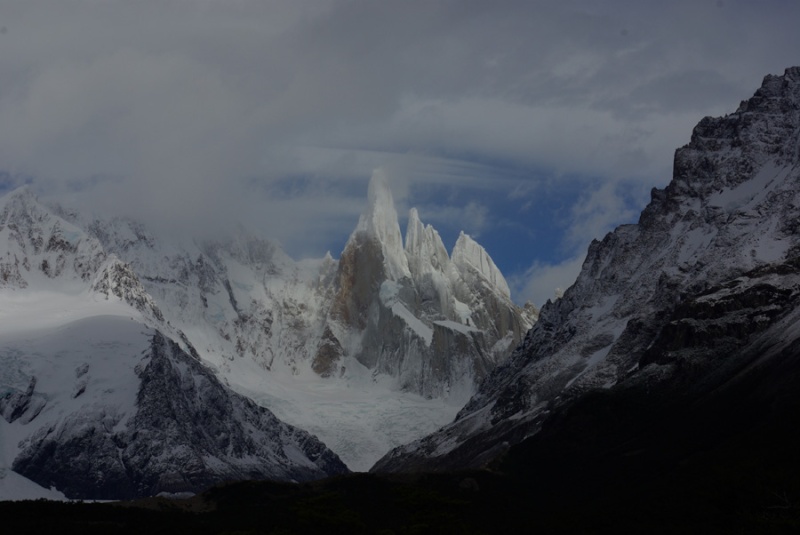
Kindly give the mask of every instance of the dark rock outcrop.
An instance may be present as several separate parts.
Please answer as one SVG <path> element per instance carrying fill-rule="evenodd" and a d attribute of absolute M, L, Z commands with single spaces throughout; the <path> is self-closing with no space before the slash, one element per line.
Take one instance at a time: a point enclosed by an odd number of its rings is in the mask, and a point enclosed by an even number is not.
<path fill-rule="evenodd" d="M 25 441 L 25 446 L 13 463 L 13 470 L 46 487 L 55 487 L 71 498 L 96 499 L 120 499 L 154 495 L 159 493 L 198 492 L 214 484 L 230 480 L 259 479 L 306 481 L 349 472 L 346 466 L 316 438 L 279 420 L 268 410 L 225 388 L 210 371 L 160 333 L 155 333 L 148 353 L 143 359 L 138 371 L 139 387 L 134 414 L 126 414 L 102 407 L 70 414 L 53 425 L 41 428 Z M 12 417 L 26 409 L 25 402 L 15 404 L 16 410 L 8 404 Z"/>

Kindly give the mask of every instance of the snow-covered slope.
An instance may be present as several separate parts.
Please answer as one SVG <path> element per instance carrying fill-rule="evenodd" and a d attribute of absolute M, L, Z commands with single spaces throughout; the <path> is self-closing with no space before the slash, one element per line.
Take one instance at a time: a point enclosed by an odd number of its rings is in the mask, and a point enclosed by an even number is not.
<path fill-rule="evenodd" d="M 511 446 L 538 432 L 543 424 L 588 392 L 638 389 L 652 400 L 656 394 L 672 401 L 710 391 L 772 358 L 787 358 L 800 342 L 798 322 L 800 298 L 800 68 L 791 68 L 782 76 L 766 76 L 761 88 L 732 115 L 703 119 L 694 130 L 691 142 L 676 152 L 673 179 L 664 190 L 653 189 L 652 198 L 636 225 L 623 226 L 591 245 L 578 280 L 559 301 L 543 306 L 539 319 L 509 361 L 491 374 L 453 423 L 430 436 L 395 450 L 377 464 L 375 470 L 449 469 L 483 465 Z"/>
<path fill-rule="evenodd" d="M 39 203 L 28 190 L 20 190 L 0 199 L 0 250 L 5 269 L 0 296 L 0 486 L 6 499 L 35 495 L 109 499 L 167 492 L 198 491 L 216 482 L 245 478 L 307 480 L 348 471 L 344 464 L 316 438 L 277 419 L 271 412 L 225 387 L 200 360 L 186 337 L 169 323 L 130 267 L 105 251 L 99 241 Z M 23 476 L 42 487 L 24 483 Z"/>

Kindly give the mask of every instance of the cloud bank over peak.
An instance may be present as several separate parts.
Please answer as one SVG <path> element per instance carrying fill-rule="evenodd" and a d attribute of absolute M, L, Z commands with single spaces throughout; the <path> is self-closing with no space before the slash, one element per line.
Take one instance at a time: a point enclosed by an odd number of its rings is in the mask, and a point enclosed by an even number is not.
<path fill-rule="evenodd" d="M 358 218 L 373 168 L 387 168 L 401 217 L 410 204 L 454 239 L 460 227 L 480 238 L 506 273 L 525 274 L 534 266 L 557 266 L 577 257 L 588 242 L 639 211 L 650 187 L 668 182 L 673 150 L 688 141 L 692 126 L 703 116 L 730 113 L 763 77 L 797 62 L 799 4 L 773 0 L 758 4 L 736 0 L 662 3 L 566 1 L 550 2 L 464 0 L 388 2 L 353 0 L 194 2 L 175 0 L 100 3 L 77 0 L 6 3 L 0 13 L 0 190 L 29 181 L 42 193 L 115 213 L 136 213 L 162 225 L 201 229 L 237 221 L 279 239 L 295 257 L 337 251 Z"/>

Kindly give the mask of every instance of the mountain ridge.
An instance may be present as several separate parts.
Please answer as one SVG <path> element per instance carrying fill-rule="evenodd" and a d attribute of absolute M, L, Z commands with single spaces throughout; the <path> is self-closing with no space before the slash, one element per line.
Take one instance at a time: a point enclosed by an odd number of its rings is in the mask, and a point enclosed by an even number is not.
<path fill-rule="evenodd" d="M 754 358 L 748 348 L 766 338 L 793 337 L 793 330 L 779 327 L 783 318 L 791 316 L 798 292 L 796 255 L 800 249 L 796 224 L 800 203 L 798 141 L 800 133 L 800 69 L 792 67 L 782 76 L 767 76 L 753 98 L 742 103 L 736 112 L 721 118 L 704 118 L 693 131 L 690 143 L 676 151 L 673 180 L 662 190 L 655 189 L 637 224 L 621 226 L 599 241 L 593 241 L 575 284 L 559 300 L 543 306 L 538 320 L 509 360 L 494 370 L 450 425 L 416 442 L 396 449 L 376 464 L 375 471 L 440 470 L 484 466 L 514 445 L 537 434 L 546 423 L 586 393 L 642 388 L 680 397 L 678 384 L 696 389 L 723 379 L 714 373 L 715 366 Z M 766 360 L 775 352 L 761 345 Z"/>

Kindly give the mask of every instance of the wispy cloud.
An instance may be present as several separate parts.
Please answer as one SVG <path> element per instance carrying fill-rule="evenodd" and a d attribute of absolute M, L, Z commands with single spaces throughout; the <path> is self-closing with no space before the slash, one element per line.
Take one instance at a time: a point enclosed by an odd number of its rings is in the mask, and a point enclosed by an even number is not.
<path fill-rule="evenodd" d="M 571 207 L 562 216 L 562 223 L 561 237 L 557 246 L 560 254 L 551 256 L 552 260 L 535 259 L 524 271 L 510 275 L 515 298 L 519 303 L 529 300 L 538 306 L 553 298 L 557 289 L 564 291 L 574 283 L 586 254 L 586 247 L 592 239 L 599 239 L 619 225 L 635 222 L 644 203 L 645 190 L 640 183 L 625 181 L 605 181 L 598 184 L 584 184 L 584 188 L 574 196 Z"/>
<path fill-rule="evenodd" d="M 559 262 L 552 264 L 536 261 L 523 273 L 511 275 L 508 279 L 513 295 L 518 302 L 523 303 L 529 300 L 539 308 L 549 300 L 555 300 L 565 290 L 574 283 L 585 259 L 586 254 L 584 252 Z"/>
<path fill-rule="evenodd" d="M 621 224 L 634 222 L 641 210 L 642 187 L 637 188 L 636 184 L 612 182 L 602 182 L 597 188 L 585 191 L 580 194 L 572 207 L 569 219 L 570 223 L 565 234 L 565 246 L 572 249 L 577 248 L 583 249 L 590 240 L 602 238 L 605 234 Z M 632 198 L 639 202 L 631 202 Z"/>

